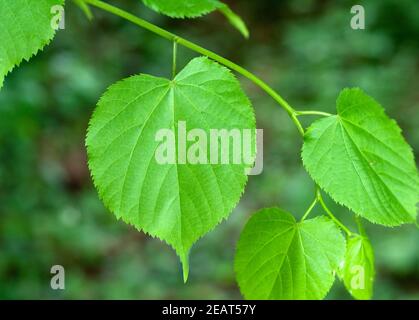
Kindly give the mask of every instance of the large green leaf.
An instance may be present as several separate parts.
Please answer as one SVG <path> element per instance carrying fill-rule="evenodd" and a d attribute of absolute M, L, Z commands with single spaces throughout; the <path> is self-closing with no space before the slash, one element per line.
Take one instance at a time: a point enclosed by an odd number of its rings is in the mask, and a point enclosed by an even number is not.
<path fill-rule="evenodd" d="M 302 156 L 305 167 L 319 186 L 331 195 L 333 199 L 349 208 L 358 214 L 373 222 L 391 226 L 414 222 L 416 218 L 416 208 L 419 192 L 419 180 L 411 148 L 405 141 L 395 121 L 388 118 L 380 104 L 359 89 L 344 89 L 337 100 L 337 115 L 321 119 L 313 123 L 307 131 L 302 152 Z"/>
<path fill-rule="evenodd" d="M 176 132 L 180 121 L 185 121 L 188 130 L 200 128 L 209 136 L 210 129 L 252 129 L 252 158 L 254 158 L 255 122 L 253 110 L 249 101 L 241 89 L 239 84 L 229 70 L 206 58 L 195 58 L 172 80 L 145 75 L 134 76 L 111 86 L 100 100 L 91 120 L 86 140 L 89 160 L 89 166 L 97 189 L 106 206 L 118 217 L 140 229 L 169 243 L 177 252 L 183 264 L 185 280 L 188 273 L 188 252 L 194 242 L 228 216 L 240 198 L 247 180 L 245 172 L 251 165 L 244 162 L 236 164 L 181 164 L 183 159 L 177 159 L 179 164 L 160 164 L 156 159 L 155 154 L 161 144 L 156 139 L 156 133 L 165 128 Z M 186 150 L 195 143 L 188 140 Z M 175 134 L 177 152 L 179 139 Z M 210 159 L 209 152 L 205 158 Z"/>
<path fill-rule="evenodd" d="M 47 44 L 51 41 L 54 36 L 55 32 L 51 25 L 52 17 L 51 8 L 56 5 L 62 5 L 65 0 L 39 0 L 35 1 L 21 0 L 0 0 L 0 7 L 0 88 L 2 87 L 4 78 L 14 67 L 19 65 L 23 60 L 27 61 Z"/>
<path fill-rule="evenodd" d="M 369 241 L 365 236 L 356 235 L 348 239 L 347 246 L 347 251 L 345 257 L 344 263 L 339 273 L 342 278 L 346 288 L 354 298 L 364 300 L 371 299 L 373 292 L 373 283 L 375 275 L 374 260 L 374 255 L 372 247 Z"/>
<path fill-rule="evenodd" d="M 231 24 L 243 34 L 247 38 L 249 35 L 248 29 L 242 19 L 236 14 L 225 4 L 218 0 L 143 0 L 144 4 L 156 11 L 168 16 L 175 18 L 192 18 L 199 17 L 214 11 L 218 10 L 228 19 Z"/>
<path fill-rule="evenodd" d="M 268 208 L 254 214 L 244 228 L 239 240 L 235 260 L 235 269 L 239 286 L 243 295 L 248 299 L 322 299 L 332 286 L 338 266 L 343 260 L 345 252 L 345 241 L 339 230 L 332 221 L 323 216 L 297 223 L 292 215 L 277 208 Z"/>

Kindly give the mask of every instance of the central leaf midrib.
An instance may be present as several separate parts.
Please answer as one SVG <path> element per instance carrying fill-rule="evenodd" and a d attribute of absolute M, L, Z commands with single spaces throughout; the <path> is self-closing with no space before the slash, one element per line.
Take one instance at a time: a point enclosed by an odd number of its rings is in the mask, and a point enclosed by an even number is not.
<path fill-rule="evenodd" d="M 295 236 L 297 232 L 298 227 L 294 222 L 294 225 L 289 229 L 293 229 L 293 233 L 287 246 L 285 252 L 281 255 L 283 255 L 281 260 L 278 266 L 277 270 L 278 270 L 274 281 L 269 293 L 268 297 L 270 297 L 272 294 L 275 287 L 275 285 L 278 280 L 281 273 L 282 267 L 286 257 L 288 256 L 288 254 L 290 247 L 294 240 Z M 282 282 L 281 280 L 281 284 L 282 286 Z M 277 237 L 278 235 L 274 236 Z M 291 266 L 291 261 L 290 264 Z"/>

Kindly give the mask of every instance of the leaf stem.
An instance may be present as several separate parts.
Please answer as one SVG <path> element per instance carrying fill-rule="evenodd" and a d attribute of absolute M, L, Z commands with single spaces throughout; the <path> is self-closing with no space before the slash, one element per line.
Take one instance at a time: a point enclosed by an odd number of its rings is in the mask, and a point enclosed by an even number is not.
<path fill-rule="evenodd" d="M 74 0 L 74 1 L 78 7 L 79 6 L 80 8 L 83 12 L 89 21 L 93 19 L 93 16 L 91 12 L 89 7 L 88 6 L 84 1 L 85 0 Z"/>
<path fill-rule="evenodd" d="M 296 116 L 313 115 L 325 116 L 326 117 L 334 115 L 329 113 L 318 111 L 313 111 L 309 110 L 311 111 L 296 111 Z"/>
<path fill-rule="evenodd" d="M 324 201 L 320 191 L 321 190 L 317 189 L 317 198 L 319 203 L 320 203 L 324 210 L 330 217 L 335 223 L 338 226 L 346 233 L 349 237 L 352 236 L 352 232 L 341 222 L 336 218 L 327 206 Z"/>
<path fill-rule="evenodd" d="M 360 216 L 355 214 L 354 217 L 355 215 L 355 221 L 357 225 L 358 229 L 359 232 L 362 237 L 367 238 L 367 235 Z"/>
<path fill-rule="evenodd" d="M 175 41 L 173 41 L 173 53 L 172 70 L 172 78 L 174 79 L 176 75 L 177 63 L 177 42 Z"/>
<path fill-rule="evenodd" d="M 313 201 L 309 207 L 306 211 L 302 218 L 301 217 L 301 222 L 305 220 L 305 219 L 310 213 L 317 203 L 318 201 L 317 195 L 316 197 Z"/>
<path fill-rule="evenodd" d="M 296 110 L 292 107 L 289 104 L 284 98 L 261 79 L 246 69 L 231 61 L 213 52 L 194 43 L 176 35 L 147 21 L 142 19 L 119 8 L 99 0 L 82 0 L 91 5 L 113 14 L 131 22 L 160 36 L 171 41 L 173 41 L 191 50 L 208 57 L 217 62 L 237 72 L 247 78 L 262 89 L 276 101 L 288 114 L 302 136 L 304 136 L 304 129 L 298 119 Z"/>

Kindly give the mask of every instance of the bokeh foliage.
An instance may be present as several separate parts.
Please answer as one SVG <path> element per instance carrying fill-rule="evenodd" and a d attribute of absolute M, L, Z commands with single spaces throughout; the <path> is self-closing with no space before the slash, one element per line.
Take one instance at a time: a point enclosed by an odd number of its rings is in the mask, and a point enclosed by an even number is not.
<path fill-rule="evenodd" d="M 250 213 L 262 207 L 279 206 L 300 216 L 312 200 L 313 186 L 301 165 L 300 156 L 301 139 L 285 113 L 267 96 L 247 81 L 241 81 L 256 109 L 257 127 L 264 129 L 264 170 L 263 175 L 251 177 L 242 200 L 229 219 L 196 244 L 191 251 L 191 274 L 188 284 L 183 284 L 180 265 L 173 251 L 158 240 L 148 238 L 122 222 L 118 222 L 102 205 L 92 185 L 86 165 L 84 141 L 88 120 L 101 93 L 111 84 L 124 77 L 142 72 L 168 77 L 171 71 L 171 44 L 118 18 L 94 10 L 95 17 L 90 24 L 77 7 L 70 4 L 66 10 L 66 29 L 59 32 L 53 44 L 29 63 L 25 63 L 8 76 L 0 93 L 0 298 L 126 298 L 130 299 L 175 298 L 240 298 L 233 272 L 233 256 L 238 235 Z M 412 0 L 357 1 L 366 7 L 366 31 L 354 31 L 349 26 L 351 1 L 291 0 L 245 0 L 225 1 L 244 17 L 251 30 L 250 40 L 246 41 L 232 30 L 221 14 L 214 13 L 199 20 L 187 21 L 172 20 L 158 15 L 133 0 L 122 0 L 117 4 L 155 23 L 206 46 L 247 67 L 263 77 L 298 109 L 316 109 L 333 112 L 336 98 L 343 86 L 358 86 L 377 99 L 404 130 L 405 137 L 419 157 L 419 2 Z M 419 232 L 413 225 L 390 229 L 368 224 L 367 230 L 376 253 L 377 276 L 374 299 L 419 299 Z M 50 267 L 59 263 L 66 268 L 66 291 L 50 290 Z M 328 298 L 349 298 L 342 285 L 336 283 Z M 179 65 L 183 66 L 195 54 L 180 48 Z M 351 216 L 343 207 L 333 207 L 342 220 L 352 223 Z"/>

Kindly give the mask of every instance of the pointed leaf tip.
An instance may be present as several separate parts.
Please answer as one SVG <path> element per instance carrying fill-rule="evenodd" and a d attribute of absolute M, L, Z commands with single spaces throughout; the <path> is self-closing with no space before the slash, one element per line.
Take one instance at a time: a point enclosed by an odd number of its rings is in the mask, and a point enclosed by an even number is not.
<path fill-rule="evenodd" d="M 185 253 L 181 258 L 181 261 L 183 273 L 183 279 L 184 283 L 186 283 L 188 279 L 189 273 L 189 253 Z"/>

